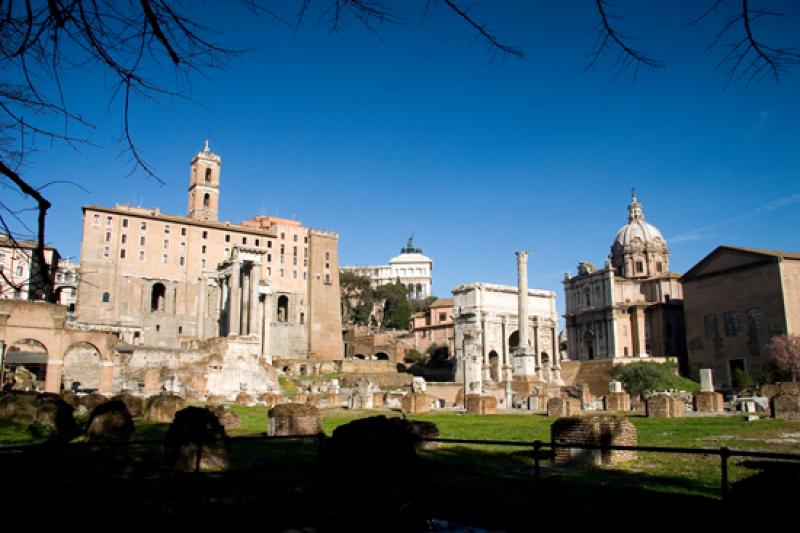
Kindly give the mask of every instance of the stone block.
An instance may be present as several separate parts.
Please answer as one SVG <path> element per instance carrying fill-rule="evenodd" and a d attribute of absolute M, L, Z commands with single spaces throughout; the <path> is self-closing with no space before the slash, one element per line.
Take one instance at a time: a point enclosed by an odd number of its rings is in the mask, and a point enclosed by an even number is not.
<path fill-rule="evenodd" d="M 684 403 L 680 398 L 667 394 L 656 394 L 647 398 L 646 403 L 646 412 L 648 417 L 671 418 L 684 417 Z"/>
<path fill-rule="evenodd" d="M 272 407 L 282 402 L 282 398 L 280 395 L 272 393 L 263 393 L 258 395 L 258 399 L 265 402 L 268 407 Z"/>
<path fill-rule="evenodd" d="M 705 392 L 701 391 L 695 395 L 693 399 L 694 409 L 697 412 L 724 412 L 724 401 L 722 393 L 712 392 Z"/>
<path fill-rule="evenodd" d="M 547 403 L 547 416 L 553 418 L 570 417 L 579 415 L 581 412 L 581 408 L 580 401 L 574 398 L 550 398 Z"/>
<path fill-rule="evenodd" d="M 154 396 L 148 399 L 145 411 L 145 418 L 150 421 L 157 422 L 168 423 L 172 422 L 177 411 L 182 410 L 185 406 L 185 401 L 179 396 L 166 394 Z"/>
<path fill-rule="evenodd" d="M 373 407 L 382 407 L 385 403 L 385 398 L 386 394 L 383 392 L 374 392 L 373 395 Z"/>
<path fill-rule="evenodd" d="M 112 397 L 110 401 L 122 401 L 126 406 L 131 416 L 134 417 L 142 416 L 144 412 L 144 400 L 140 397 L 127 394 L 120 394 Z"/>
<path fill-rule="evenodd" d="M 636 428 L 626 417 L 611 415 L 597 415 L 591 416 L 560 418 L 551 425 L 551 442 L 558 444 L 582 444 L 624 446 L 636 446 L 638 442 Z M 555 464 L 588 464 L 592 465 L 609 464 L 634 460 L 638 457 L 635 451 L 619 450 L 596 450 L 577 448 L 560 448 L 555 449 L 554 458 Z"/>
<path fill-rule="evenodd" d="M 128 442 L 133 438 L 135 427 L 130 413 L 125 403 L 120 400 L 112 400 L 103 403 L 94 408 L 91 413 L 86 428 L 86 437 L 89 442 L 113 443 Z"/>
<path fill-rule="evenodd" d="M 431 398 L 425 394 L 419 393 L 410 393 L 402 397 L 401 402 L 401 407 L 404 413 L 424 413 L 430 411 Z"/>
<path fill-rule="evenodd" d="M 304 404 L 307 403 L 308 398 L 308 394 L 298 393 L 293 395 L 291 399 L 292 403 Z"/>
<path fill-rule="evenodd" d="M 165 451 L 167 464 L 176 470 L 184 472 L 201 471 L 217 471 L 226 470 L 230 463 L 225 430 L 216 414 L 207 409 L 198 407 L 188 407 L 177 412 L 165 436 Z"/>
<path fill-rule="evenodd" d="M 700 369 L 699 373 L 700 381 L 700 392 L 714 392 L 714 389 L 711 369 Z"/>
<path fill-rule="evenodd" d="M 492 414 L 496 413 L 497 401 L 495 397 L 475 394 L 469 394 L 465 396 L 465 406 L 467 413 L 474 414 Z"/>
<path fill-rule="evenodd" d="M 631 399 L 629 394 L 625 392 L 609 392 L 604 399 L 604 411 L 612 411 L 627 412 L 631 410 Z"/>
<path fill-rule="evenodd" d="M 240 392 L 236 397 L 235 402 L 239 405 L 250 405 L 254 403 L 254 399 L 251 395 L 244 392 Z"/>
<path fill-rule="evenodd" d="M 306 404 L 291 403 L 287 404 L 280 404 L 270 409 L 268 416 L 268 434 L 271 436 L 288 436 L 315 435 L 322 432 L 319 409 L 313 406 Z"/>
<path fill-rule="evenodd" d="M 773 397 L 771 405 L 772 412 L 772 416 L 777 419 L 794 420 L 800 420 L 800 395 L 786 394 L 783 394 Z"/>

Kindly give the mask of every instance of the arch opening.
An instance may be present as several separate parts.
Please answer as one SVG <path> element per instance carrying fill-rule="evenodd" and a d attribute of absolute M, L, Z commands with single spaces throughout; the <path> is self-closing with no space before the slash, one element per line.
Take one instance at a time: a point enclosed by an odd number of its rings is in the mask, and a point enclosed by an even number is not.
<path fill-rule="evenodd" d="M 3 379 L 2 390 L 44 391 L 46 381 L 48 352 L 44 344 L 33 338 L 23 338 L 8 346 L 3 360 L 2 375 Z"/>
<path fill-rule="evenodd" d="M 100 388 L 101 369 L 102 365 L 100 352 L 97 347 L 87 342 L 79 342 L 71 345 L 65 353 L 62 380 L 62 387 L 76 392 L 94 392 Z"/>
<path fill-rule="evenodd" d="M 286 295 L 281 295 L 277 300 L 277 322 L 288 323 L 288 310 L 289 300 Z"/>
<path fill-rule="evenodd" d="M 374 357 L 378 360 L 382 360 L 387 361 L 389 360 L 389 356 L 387 353 L 383 352 L 378 352 L 374 354 Z"/>
<path fill-rule="evenodd" d="M 166 288 L 163 283 L 158 282 L 153 285 L 151 292 L 151 312 L 164 312 L 165 308 L 165 302 Z"/>
<path fill-rule="evenodd" d="M 498 382 L 500 379 L 500 359 L 498 353 L 493 349 L 489 354 L 489 369 L 490 379 L 495 382 Z"/>

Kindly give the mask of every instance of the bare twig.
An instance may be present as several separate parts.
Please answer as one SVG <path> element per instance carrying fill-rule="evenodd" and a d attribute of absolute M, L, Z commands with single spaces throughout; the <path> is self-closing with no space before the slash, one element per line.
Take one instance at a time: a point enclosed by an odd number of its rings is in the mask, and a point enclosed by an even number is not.
<path fill-rule="evenodd" d="M 595 66 L 604 52 L 610 48 L 615 48 L 619 51 L 615 63 L 616 63 L 618 75 L 629 69 L 633 69 L 633 79 L 637 80 L 640 67 L 655 69 L 664 68 L 664 63 L 651 57 L 644 52 L 635 48 L 627 43 L 627 38 L 611 24 L 610 19 L 614 18 L 607 10 L 606 2 L 602 0 L 594 0 L 601 20 L 594 29 L 597 35 L 594 52 L 584 71 L 589 70 Z"/>

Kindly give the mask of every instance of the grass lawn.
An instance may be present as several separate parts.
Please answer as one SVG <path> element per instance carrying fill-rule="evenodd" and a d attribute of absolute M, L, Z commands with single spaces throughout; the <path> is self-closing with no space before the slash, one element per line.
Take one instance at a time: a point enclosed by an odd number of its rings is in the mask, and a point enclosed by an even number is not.
<path fill-rule="evenodd" d="M 535 485 L 531 447 L 503 447 L 483 445 L 445 445 L 419 454 L 428 474 L 429 505 L 440 516 L 464 523 L 492 526 L 497 516 L 513 521 L 531 510 L 531 495 L 537 494 L 537 514 L 561 521 L 566 500 L 579 518 L 582 509 L 588 513 L 607 500 L 609 505 L 624 501 L 635 504 L 643 516 L 672 499 L 680 507 L 720 505 L 720 466 L 719 457 L 641 452 L 635 461 L 614 466 L 585 469 L 557 467 L 544 461 L 540 485 Z M 256 495 L 269 493 L 271 499 L 292 510 L 314 476 L 318 445 L 312 441 L 269 441 L 257 439 L 231 440 L 231 472 L 224 476 L 208 477 L 207 497 L 219 504 L 236 501 L 245 513 L 249 504 L 254 512 L 262 505 Z M 765 450 L 800 454 L 800 423 L 767 419 L 747 423 L 743 417 L 689 417 L 677 419 L 653 419 L 634 415 L 630 419 L 637 428 L 640 445 L 719 449 L 720 445 L 735 449 Z M 77 475 L 97 486 L 109 482 L 107 477 L 133 479 L 138 492 L 153 490 L 150 484 L 175 483 L 161 464 L 162 447 L 158 443 L 131 447 L 127 452 L 77 445 L 61 454 L 60 474 L 65 480 Z M 539 415 L 522 414 L 477 416 L 447 412 L 407 416 L 411 419 L 435 422 L 442 437 L 521 441 L 549 441 L 552 419 Z M 228 432 L 232 436 L 254 436 L 266 432 L 268 408 L 232 406 L 233 411 L 240 416 L 241 426 Z M 336 427 L 358 418 L 379 414 L 401 416 L 395 411 L 322 410 L 324 432 L 330 435 Z M 24 424 L 0 423 L 0 444 L 35 442 Z M 137 439 L 160 441 L 168 426 L 135 419 Z M 743 460 L 730 459 L 730 482 L 734 483 L 761 473 Z M 9 451 L 0 455 L 0 459 L 14 459 Z M 240 495 L 242 484 L 254 489 Z"/>

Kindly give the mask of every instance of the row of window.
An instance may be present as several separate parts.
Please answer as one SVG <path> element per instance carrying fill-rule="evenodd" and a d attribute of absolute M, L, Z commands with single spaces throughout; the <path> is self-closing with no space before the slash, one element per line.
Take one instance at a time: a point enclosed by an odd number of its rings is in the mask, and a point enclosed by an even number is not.
<path fill-rule="evenodd" d="M 164 234 L 171 234 L 171 224 L 164 224 L 163 228 Z M 93 218 L 95 227 L 100 225 L 100 214 L 95 214 Z M 129 220 L 126 218 L 122 218 L 122 228 L 129 228 Z M 147 221 L 140 221 L 139 226 L 141 231 L 147 229 Z M 200 236 L 204 239 L 208 239 L 209 235 L 209 231 L 203 230 Z M 254 246 L 258 247 L 261 246 L 261 238 L 254 238 Z M 181 236 L 187 236 L 187 228 L 181 226 L 180 231 Z M 247 245 L 248 241 L 248 236 L 241 236 L 241 244 Z M 106 220 L 106 225 L 111 226 L 113 222 L 113 217 L 108 216 Z M 231 234 L 224 234 L 224 242 L 231 242 Z M 106 231 L 106 241 L 109 242 L 111 238 L 111 231 Z M 267 248 L 272 248 L 272 241 L 267 239 Z M 298 242 L 298 237 L 295 233 L 294 238 L 294 242 Z M 308 238 L 304 236 L 304 243 L 308 244 Z M 285 239 L 285 233 L 281 233 L 281 239 Z M 294 255 L 297 255 L 297 247 L 294 247 Z M 281 245 L 282 253 L 284 245 Z M 307 248 L 303 252 L 307 254 Z"/>
<path fill-rule="evenodd" d="M 760 308 L 752 308 L 746 310 L 746 324 L 748 337 L 759 337 L 765 334 L 767 329 L 765 320 L 762 312 Z M 722 314 L 725 337 L 732 337 L 742 335 L 743 331 L 742 315 L 740 311 L 729 311 Z M 714 339 L 719 338 L 718 314 L 704 315 L 705 338 L 710 339 Z"/>

